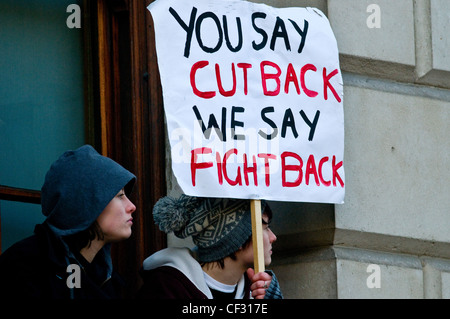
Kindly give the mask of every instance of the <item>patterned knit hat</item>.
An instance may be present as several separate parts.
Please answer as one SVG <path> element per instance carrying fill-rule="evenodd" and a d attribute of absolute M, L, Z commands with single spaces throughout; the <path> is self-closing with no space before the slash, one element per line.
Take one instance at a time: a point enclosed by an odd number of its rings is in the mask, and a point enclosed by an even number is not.
<path fill-rule="evenodd" d="M 153 211 L 154 220 L 159 226 L 160 230 L 167 233 L 172 232 L 179 238 L 185 238 L 191 235 L 194 243 L 198 246 L 198 258 L 200 262 L 207 262 L 216 261 L 225 257 L 236 251 L 248 240 L 252 233 L 250 206 L 250 200 L 221 198 L 204 198 L 182 195 L 177 199 L 170 197 L 161 198 L 155 205 Z M 265 206 L 265 201 L 261 201 L 263 211 Z"/>

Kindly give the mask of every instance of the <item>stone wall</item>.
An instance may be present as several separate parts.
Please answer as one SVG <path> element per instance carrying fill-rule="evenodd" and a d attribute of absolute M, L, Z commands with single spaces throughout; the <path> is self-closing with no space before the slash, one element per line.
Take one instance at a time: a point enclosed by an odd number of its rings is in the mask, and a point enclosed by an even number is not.
<path fill-rule="evenodd" d="M 316 6 L 327 14 L 336 36 L 340 52 L 341 67 L 344 77 L 345 148 L 346 194 L 345 204 L 335 206 L 311 204 L 274 203 L 282 221 L 274 221 L 274 229 L 278 234 L 274 267 L 287 298 L 450 298 L 450 39 L 450 2 L 443 0 L 395 0 L 331 0 L 327 1 L 301 1 L 304 6 Z M 293 6 L 299 1 L 264 1 L 270 6 Z M 374 27 L 374 8 L 379 10 L 379 28 Z"/>
<path fill-rule="evenodd" d="M 337 38 L 344 81 L 345 149 L 346 196 L 344 205 L 331 205 L 307 203 L 272 203 L 275 213 L 272 230 L 279 236 L 274 248 L 273 266 L 286 298 L 450 298 L 450 79 L 450 2 L 446 0 L 284 0 L 253 1 L 277 7 L 302 6 L 317 7 L 327 15 Z M 168 193 L 177 194 L 176 183 L 169 172 Z M 168 245 L 177 245 L 171 238 Z"/>

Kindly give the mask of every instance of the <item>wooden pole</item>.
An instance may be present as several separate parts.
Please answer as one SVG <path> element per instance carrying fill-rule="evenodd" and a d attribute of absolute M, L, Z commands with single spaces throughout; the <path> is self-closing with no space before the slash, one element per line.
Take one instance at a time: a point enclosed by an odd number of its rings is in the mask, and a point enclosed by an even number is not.
<path fill-rule="evenodd" d="M 264 256 L 263 237 L 262 219 L 261 204 L 261 200 L 251 200 L 251 210 L 252 232 L 252 237 L 254 256 L 254 267 L 255 273 L 262 272 L 265 270 Z"/>

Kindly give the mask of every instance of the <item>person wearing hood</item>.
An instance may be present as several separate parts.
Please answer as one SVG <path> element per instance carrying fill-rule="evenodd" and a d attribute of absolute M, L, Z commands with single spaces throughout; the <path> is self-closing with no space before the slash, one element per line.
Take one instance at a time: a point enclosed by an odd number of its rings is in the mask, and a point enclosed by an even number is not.
<path fill-rule="evenodd" d="M 167 233 L 173 232 L 178 238 L 186 238 L 191 236 L 195 245 L 194 249 L 177 247 L 171 247 L 158 251 L 144 260 L 143 265 L 140 271 L 143 283 L 137 294 L 137 299 L 248 299 L 252 298 L 265 299 L 283 299 L 276 275 L 270 270 L 256 274 L 252 268 L 254 260 L 253 251 L 250 200 L 221 198 L 205 198 L 182 195 L 177 199 L 167 196 L 162 198 L 154 205 L 153 212 L 154 220 L 161 230 Z M 268 226 L 272 217 L 272 212 L 266 201 L 261 201 L 263 230 L 264 260 L 266 266 L 271 264 L 272 244 L 277 238 Z"/>
<path fill-rule="evenodd" d="M 135 176 L 112 159 L 102 156 L 91 145 L 85 145 L 77 149 L 65 152 L 50 167 L 41 190 L 41 202 L 42 212 L 46 218 L 42 224 L 36 225 L 33 235 L 14 244 L 0 255 L 0 299 L 23 298 L 78 299 L 98 299 L 121 298 L 123 280 L 113 269 L 110 252 L 110 244 L 129 238 L 131 234 L 132 216 L 137 207 L 127 198 L 136 180 Z"/>

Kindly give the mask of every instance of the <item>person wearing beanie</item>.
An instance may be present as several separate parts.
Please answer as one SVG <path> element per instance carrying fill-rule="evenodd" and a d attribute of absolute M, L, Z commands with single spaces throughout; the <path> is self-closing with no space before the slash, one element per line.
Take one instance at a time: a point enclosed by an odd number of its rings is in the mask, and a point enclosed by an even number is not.
<path fill-rule="evenodd" d="M 153 211 L 154 220 L 161 230 L 167 233 L 173 232 L 179 238 L 191 237 L 195 245 L 195 249 L 171 247 L 158 251 L 143 261 L 143 265 L 140 271 L 143 280 L 143 284 L 138 292 L 137 297 L 141 299 L 245 299 L 254 298 L 279 299 L 283 298 L 277 279 L 272 271 L 268 271 L 255 274 L 253 268 L 252 225 L 251 221 L 250 200 L 222 198 L 205 198 L 182 195 L 178 198 L 163 197 L 155 205 Z M 276 240 L 276 236 L 268 226 L 272 215 L 270 208 L 266 202 L 262 201 L 264 260 L 267 267 L 271 263 L 272 243 Z"/>
<path fill-rule="evenodd" d="M 88 144 L 77 149 L 65 152 L 50 167 L 41 190 L 41 201 L 42 213 L 47 217 L 43 223 L 36 225 L 33 235 L 14 244 L 0 255 L 0 299 L 23 298 L 68 299 L 99 299 L 120 298 L 124 282 L 118 274 L 113 270 L 110 252 L 111 243 L 126 239 L 131 235 L 132 215 L 136 208 L 127 196 L 131 191 L 136 180 L 134 175 L 114 161 L 101 155 Z"/>

